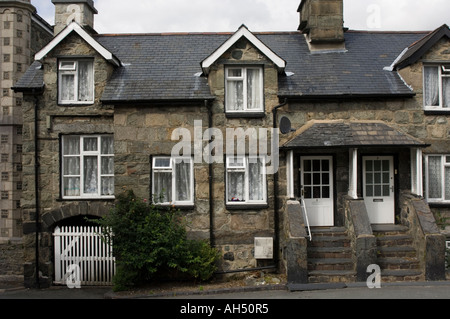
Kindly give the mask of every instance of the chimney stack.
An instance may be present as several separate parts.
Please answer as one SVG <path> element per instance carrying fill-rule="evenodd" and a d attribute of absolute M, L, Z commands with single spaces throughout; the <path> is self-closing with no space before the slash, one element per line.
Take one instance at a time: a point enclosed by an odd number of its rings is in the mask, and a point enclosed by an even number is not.
<path fill-rule="evenodd" d="M 312 52 L 331 51 L 345 51 L 344 23 L 343 4 L 343 0 L 302 0 L 298 9 L 300 16 L 300 21 L 299 30 L 306 36 Z"/>
<path fill-rule="evenodd" d="M 95 9 L 93 0 L 52 0 L 52 2 L 55 6 L 55 23 L 54 34 L 55 36 L 65 28 L 69 24 L 74 21 L 78 23 L 92 33 L 96 33 L 94 29 L 94 15 L 99 12 Z"/>

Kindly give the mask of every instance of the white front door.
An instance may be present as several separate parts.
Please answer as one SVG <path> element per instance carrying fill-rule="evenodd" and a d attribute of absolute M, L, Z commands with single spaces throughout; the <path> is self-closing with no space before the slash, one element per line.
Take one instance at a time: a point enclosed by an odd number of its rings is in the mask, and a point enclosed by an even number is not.
<path fill-rule="evenodd" d="M 311 227 L 328 226 L 334 226 L 334 205 L 333 172 L 333 157 L 301 157 L 301 186 L 302 184 L 301 194 L 305 204 L 309 222 Z"/>
<path fill-rule="evenodd" d="M 373 157 L 363 157 L 363 172 L 364 198 L 369 217 L 372 224 L 395 224 L 395 201 L 394 178 L 394 162 L 392 156 L 378 156 Z"/>

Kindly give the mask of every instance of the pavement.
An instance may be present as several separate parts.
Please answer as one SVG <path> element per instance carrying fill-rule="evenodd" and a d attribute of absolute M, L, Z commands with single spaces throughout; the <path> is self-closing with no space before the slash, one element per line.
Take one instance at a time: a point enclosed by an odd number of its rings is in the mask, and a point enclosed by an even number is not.
<path fill-rule="evenodd" d="M 110 287 L 83 287 L 79 289 L 70 289 L 64 286 L 57 286 L 42 290 L 26 289 L 19 283 L 0 283 L 0 300 L 16 299 L 65 300 L 90 299 L 94 300 L 103 299 L 116 300 L 120 299 L 161 300 L 225 300 L 289 300 L 312 299 L 402 299 L 408 300 L 427 299 L 450 299 L 450 281 L 441 281 L 439 282 L 417 282 L 383 283 L 380 288 L 369 289 L 365 283 L 333 284 L 316 284 L 296 285 L 291 291 L 287 285 L 277 285 L 229 288 L 210 291 L 189 291 L 173 294 L 122 296 L 114 293 Z"/>

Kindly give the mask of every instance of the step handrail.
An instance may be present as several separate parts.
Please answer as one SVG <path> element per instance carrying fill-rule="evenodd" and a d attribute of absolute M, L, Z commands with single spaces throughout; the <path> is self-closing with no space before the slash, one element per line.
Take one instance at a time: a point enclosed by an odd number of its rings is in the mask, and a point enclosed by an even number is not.
<path fill-rule="evenodd" d="M 303 208 L 306 223 L 308 231 L 308 236 L 311 242 L 312 240 L 312 234 L 309 222 L 308 214 L 306 206 L 306 203 L 302 197 L 300 200 L 302 210 Z"/>

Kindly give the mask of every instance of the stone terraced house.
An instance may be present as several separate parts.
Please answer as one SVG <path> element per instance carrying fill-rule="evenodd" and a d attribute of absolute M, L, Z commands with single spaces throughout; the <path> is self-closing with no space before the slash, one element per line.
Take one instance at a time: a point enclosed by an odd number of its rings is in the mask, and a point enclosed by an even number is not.
<path fill-rule="evenodd" d="M 158 204 L 178 207 L 189 220 L 189 234 L 192 238 L 207 239 L 222 252 L 220 273 L 231 273 L 256 270 L 275 270 L 286 274 L 290 283 L 353 281 L 367 281 L 367 266 L 374 264 L 381 266 L 383 280 L 445 280 L 444 258 L 446 239 L 440 223 L 450 212 L 450 30 L 446 24 L 431 32 L 370 32 L 348 31 L 343 24 L 343 0 L 302 0 L 299 7 L 300 24 L 297 32 L 251 32 L 244 24 L 234 33 L 98 34 L 94 31 L 94 16 L 97 12 L 92 0 L 52 0 L 56 8 L 55 38 L 36 55 L 34 62 L 13 89 L 23 94 L 23 193 L 25 260 L 24 273 L 26 286 L 35 286 L 39 272 L 39 285 L 50 285 L 54 279 L 53 233 L 57 226 L 81 224 L 84 216 L 104 216 L 114 203 L 115 196 L 126 188 L 147 199 L 157 196 Z M 229 138 L 246 143 L 244 152 L 227 152 Z"/>

